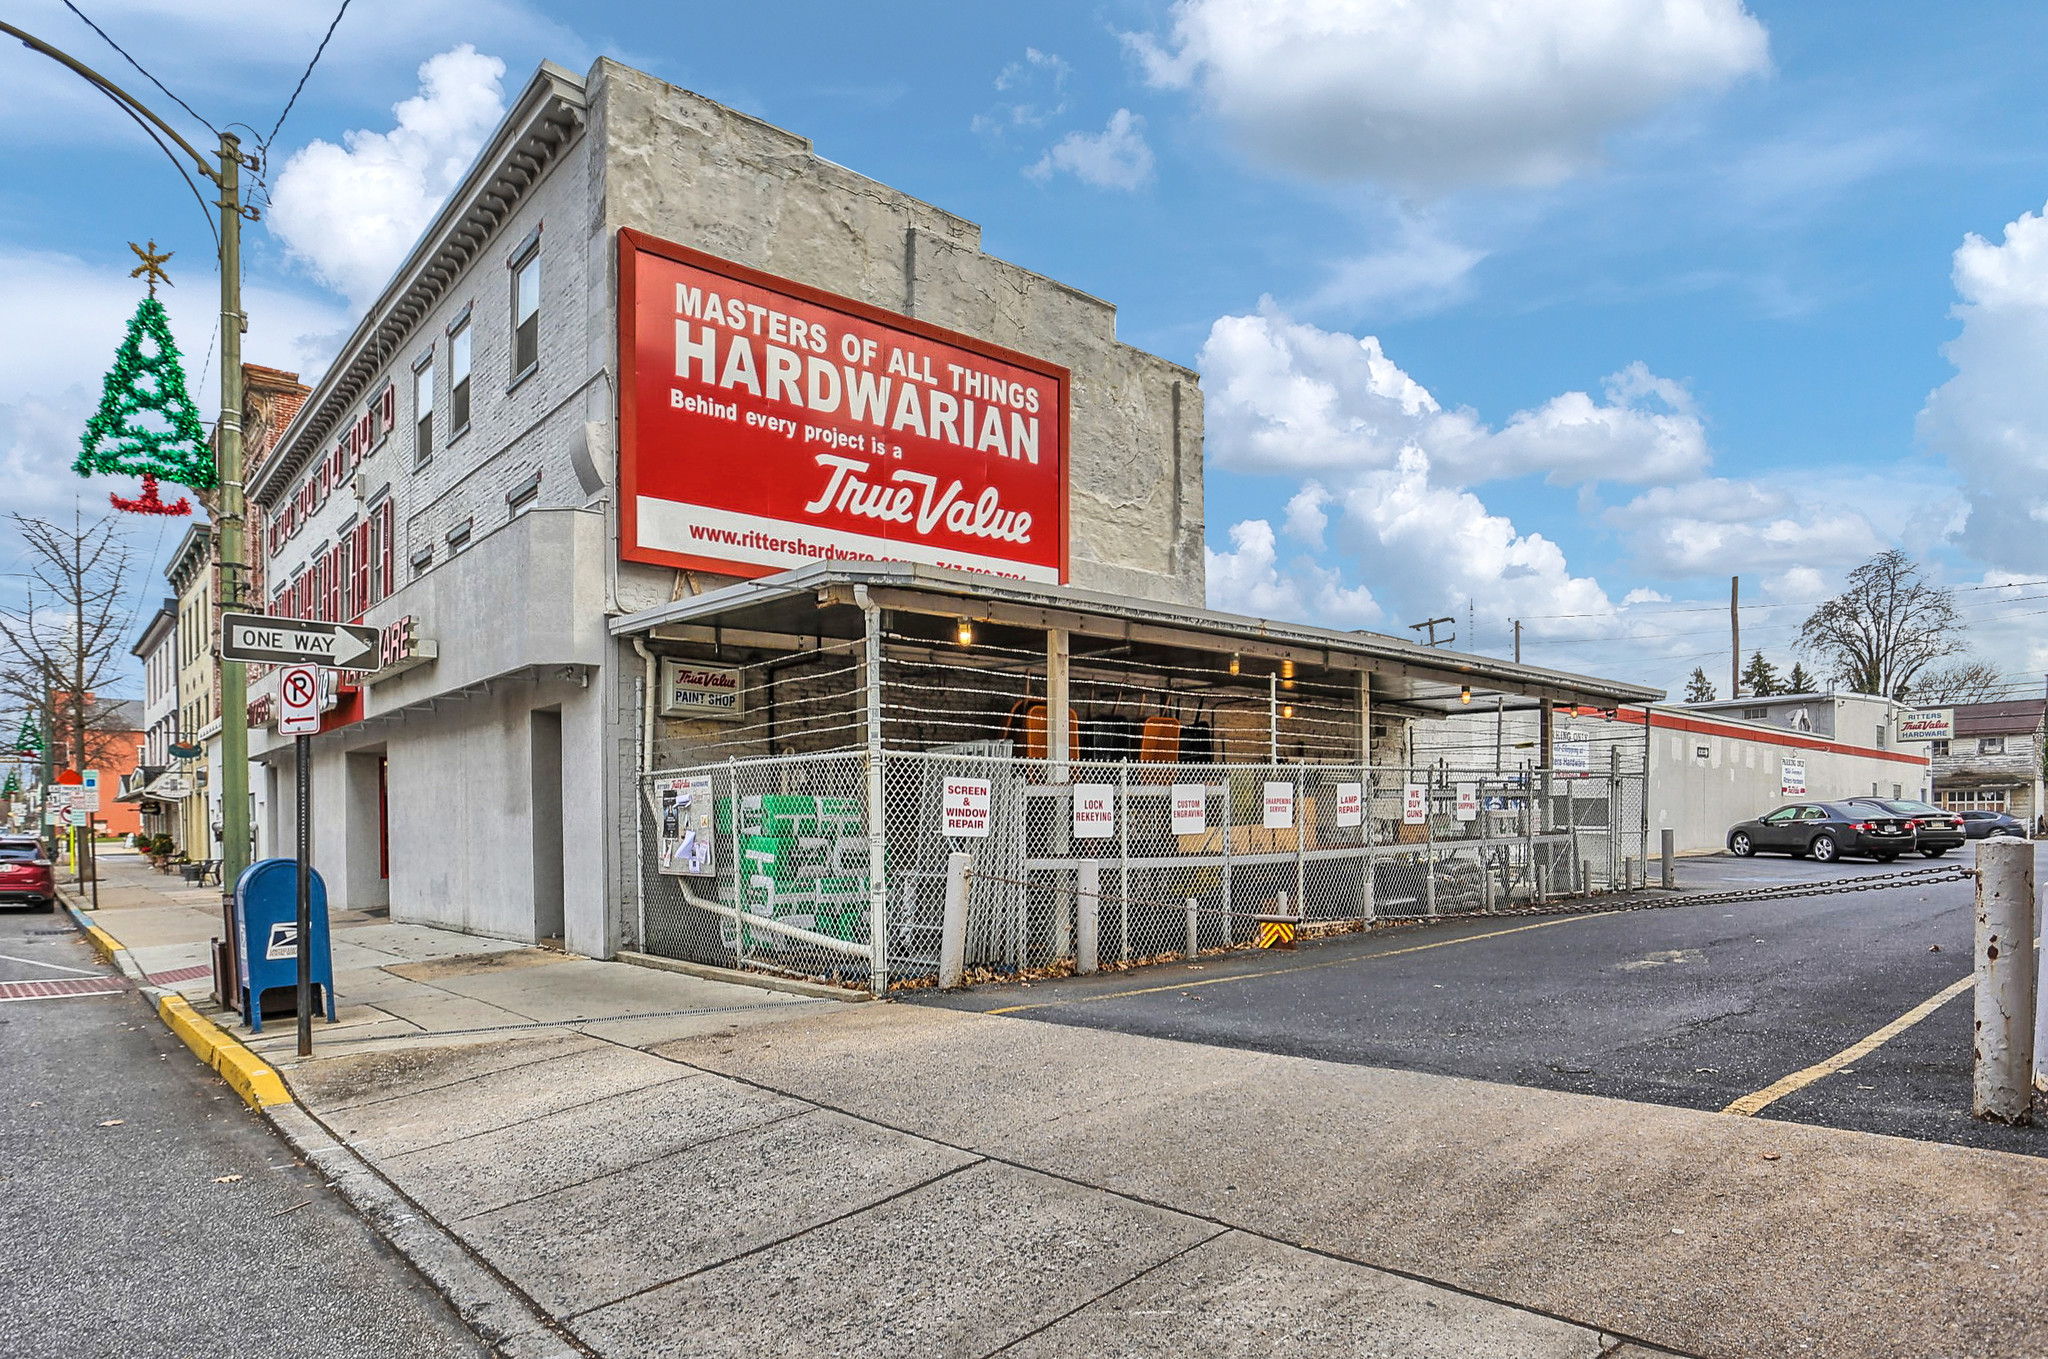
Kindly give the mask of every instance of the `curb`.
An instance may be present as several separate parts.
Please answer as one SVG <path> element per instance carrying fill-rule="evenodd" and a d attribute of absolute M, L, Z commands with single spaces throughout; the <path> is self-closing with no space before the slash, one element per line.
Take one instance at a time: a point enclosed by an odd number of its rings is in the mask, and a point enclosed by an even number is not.
<path fill-rule="evenodd" d="M 299 1155 L 326 1174 L 338 1195 L 435 1288 L 495 1354 L 508 1359 L 584 1359 L 594 1353 L 573 1339 L 539 1306 L 508 1284 L 430 1215 L 396 1189 L 365 1160 L 294 1099 L 278 1073 L 230 1033 L 198 1013 L 182 995 L 150 984 L 128 951 L 112 934 L 89 922 L 61 887 L 58 894 L 73 924 L 97 952 L 153 1002 L 160 1021 L 214 1071 Z"/>
<path fill-rule="evenodd" d="M 261 1111 L 269 1107 L 294 1102 L 277 1073 L 256 1054 L 218 1026 L 202 1016 L 180 995 L 165 993 L 160 995 L 156 1007 L 161 1021 L 205 1063 L 216 1071 L 252 1109 Z"/>
<path fill-rule="evenodd" d="M 152 1002 L 161 1022 L 205 1064 L 217 1072 L 250 1108 L 257 1111 L 294 1102 L 278 1074 L 258 1055 L 225 1030 L 197 1012 L 182 995 L 150 984 L 131 954 L 112 934 L 87 920 L 67 894 L 58 892 L 74 925 L 103 960 L 113 966 Z"/>
<path fill-rule="evenodd" d="M 845 1003 L 865 1002 L 876 999 L 871 993 L 764 973 L 727 968 L 651 955 L 620 949 L 614 955 L 614 961 L 649 969 L 676 973 L 703 979 Z"/>
<path fill-rule="evenodd" d="M 341 1198 L 446 1298 L 463 1322 L 505 1359 L 579 1359 L 594 1352 L 569 1337 L 546 1311 L 508 1283 L 438 1221 L 396 1187 L 312 1113 L 295 1103 L 264 1108 L 260 1113 L 293 1151 L 324 1175 Z"/>

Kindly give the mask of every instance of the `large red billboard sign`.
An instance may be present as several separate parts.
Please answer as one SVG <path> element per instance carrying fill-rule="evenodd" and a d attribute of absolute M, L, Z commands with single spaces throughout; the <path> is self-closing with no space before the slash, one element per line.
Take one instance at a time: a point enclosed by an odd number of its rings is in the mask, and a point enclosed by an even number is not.
<path fill-rule="evenodd" d="M 623 229 L 620 233 L 621 465 L 621 553 L 629 559 L 757 576 L 822 560 L 894 560 L 955 567 L 1040 582 L 1064 581 L 1067 555 L 1067 371 L 1056 365 Z"/>

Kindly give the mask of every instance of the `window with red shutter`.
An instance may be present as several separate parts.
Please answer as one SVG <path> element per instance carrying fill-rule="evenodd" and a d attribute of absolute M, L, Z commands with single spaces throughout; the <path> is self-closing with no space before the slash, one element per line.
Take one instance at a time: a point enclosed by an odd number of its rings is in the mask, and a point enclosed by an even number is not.
<path fill-rule="evenodd" d="M 370 551 L 371 519 L 367 517 L 353 532 L 352 551 L 353 575 L 356 603 L 352 618 L 359 617 L 376 602 L 372 592 Z"/>
<path fill-rule="evenodd" d="M 396 582 L 394 571 L 395 549 L 395 500 L 386 500 L 381 509 L 382 538 L 381 553 L 381 565 L 385 596 L 395 592 Z"/>

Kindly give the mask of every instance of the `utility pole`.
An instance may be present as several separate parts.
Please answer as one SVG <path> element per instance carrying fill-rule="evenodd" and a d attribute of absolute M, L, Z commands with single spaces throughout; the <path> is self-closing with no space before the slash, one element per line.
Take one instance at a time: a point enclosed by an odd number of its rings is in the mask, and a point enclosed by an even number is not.
<path fill-rule="evenodd" d="M 1520 620 L 1513 620 L 1513 640 L 1514 662 L 1519 665 L 1522 661 L 1521 648 L 1521 635 L 1522 625 Z"/>
<path fill-rule="evenodd" d="M 1741 698 L 1741 664 L 1739 622 L 1739 576 L 1731 576 L 1730 614 L 1732 651 L 1731 670 L 1731 698 Z"/>
<path fill-rule="evenodd" d="M 240 305 L 239 229 L 243 213 L 239 192 L 240 142 L 231 132 L 221 133 L 219 155 L 221 279 L 221 407 L 215 431 L 217 498 L 215 545 L 217 564 L 216 604 L 209 622 L 211 640 L 218 656 L 218 621 L 222 612 L 245 607 L 243 465 L 241 420 L 243 401 L 241 338 L 247 324 Z M 241 662 L 218 660 L 221 695 L 222 833 L 220 884 L 229 901 L 250 856 L 246 666 Z"/>
<path fill-rule="evenodd" d="M 243 396 L 240 339 L 247 325 L 240 303 L 239 227 L 244 216 L 256 215 L 240 201 L 239 170 L 256 162 L 240 153 L 238 138 L 227 132 L 220 133 L 216 166 L 160 117 L 125 90 L 62 51 L 3 21 L 0 30 L 61 64 L 105 92 L 130 113 L 164 134 L 220 190 L 218 223 L 221 275 L 221 410 L 215 433 L 217 495 L 215 543 L 217 574 L 215 621 L 221 608 L 243 605 L 246 582 L 243 535 L 242 445 L 240 421 Z M 222 884 L 224 896 L 231 900 L 235 882 L 249 861 L 249 822 L 245 668 L 240 662 L 220 663 L 222 732 Z"/>

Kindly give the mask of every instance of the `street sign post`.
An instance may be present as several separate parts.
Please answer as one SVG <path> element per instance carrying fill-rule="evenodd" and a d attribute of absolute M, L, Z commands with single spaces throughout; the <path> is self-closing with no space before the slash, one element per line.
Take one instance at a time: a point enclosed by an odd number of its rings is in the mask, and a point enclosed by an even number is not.
<path fill-rule="evenodd" d="M 291 664 L 281 672 L 279 680 L 279 732 L 294 737 L 297 828 L 297 938 L 303 941 L 311 937 L 309 838 L 310 798 L 310 736 L 317 733 L 321 725 L 319 669 L 315 664 Z M 298 949 L 297 996 L 298 1055 L 310 1056 L 312 1052 L 311 1023 L 311 949 Z"/>
<path fill-rule="evenodd" d="M 223 612 L 220 656 L 223 660 L 277 665 L 310 664 L 339 669 L 374 669 L 381 636 L 376 628 L 328 622 Z"/>

